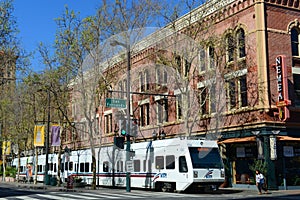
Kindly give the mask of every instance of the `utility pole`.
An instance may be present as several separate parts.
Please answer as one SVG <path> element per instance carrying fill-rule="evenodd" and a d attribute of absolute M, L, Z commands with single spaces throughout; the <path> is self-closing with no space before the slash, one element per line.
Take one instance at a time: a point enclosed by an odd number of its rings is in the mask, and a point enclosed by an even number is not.
<path fill-rule="evenodd" d="M 50 124 L 50 91 L 48 87 L 47 92 L 48 109 L 47 126 L 46 143 L 45 147 L 46 149 L 46 154 L 45 171 L 45 183 L 46 185 L 50 185 L 50 181 L 48 173 L 49 169 L 49 164 L 48 160 L 49 156 L 49 140 Z"/>
<path fill-rule="evenodd" d="M 126 115 L 127 119 L 126 134 L 126 161 L 127 163 L 130 159 L 130 151 L 131 147 L 130 137 L 130 133 L 129 133 L 131 129 L 130 126 L 131 126 L 130 111 L 130 82 L 131 76 L 130 78 L 131 62 L 131 56 L 129 40 L 127 44 L 122 43 L 115 40 L 111 42 L 111 46 L 116 46 L 118 45 L 123 47 L 126 48 L 127 58 L 127 84 L 126 98 L 127 104 Z M 129 192 L 131 191 L 131 187 L 130 172 L 129 173 L 127 169 L 126 174 L 126 191 Z"/>

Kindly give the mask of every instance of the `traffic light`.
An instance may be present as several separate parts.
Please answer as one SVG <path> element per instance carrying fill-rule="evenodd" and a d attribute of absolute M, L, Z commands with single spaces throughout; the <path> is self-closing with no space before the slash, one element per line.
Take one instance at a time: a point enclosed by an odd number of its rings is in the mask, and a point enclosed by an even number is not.
<path fill-rule="evenodd" d="M 120 133 L 122 136 L 126 136 L 127 134 L 127 120 L 126 119 L 122 119 L 121 121 L 120 119 Z"/>
<path fill-rule="evenodd" d="M 131 127 L 129 128 L 131 128 L 130 132 L 130 136 L 135 137 L 137 136 L 138 132 L 138 123 L 137 119 L 132 119 Z"/>
<path fill-rule="evenodd" d="M 121 149 L 124 149 L 124 144 L 125 138 L 123 137 L 114 137 L 114 145 Z"/>

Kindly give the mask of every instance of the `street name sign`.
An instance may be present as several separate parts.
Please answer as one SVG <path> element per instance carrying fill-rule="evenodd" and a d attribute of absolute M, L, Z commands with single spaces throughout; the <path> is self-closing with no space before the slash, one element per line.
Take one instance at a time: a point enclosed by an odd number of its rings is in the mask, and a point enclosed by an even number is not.
<path fill-rule="evenodd" d="M 126 108 L 126 100 L 122 99 L 106 98 L 106 107 L 115 108 Z"/>

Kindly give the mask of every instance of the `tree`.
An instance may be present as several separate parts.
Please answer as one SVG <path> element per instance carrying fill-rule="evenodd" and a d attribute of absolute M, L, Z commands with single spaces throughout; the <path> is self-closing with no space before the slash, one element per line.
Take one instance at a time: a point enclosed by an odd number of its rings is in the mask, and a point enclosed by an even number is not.
<path fill-rule="evenodd" d="M 20 46 L 19 41 L 17 37 L 18 31 L 16 21 L 13 15 L 13 9 L 12 0 L 6 0 L 0 2 L 0 87 L 1 85 L 0 94 L 0 103 L 1 101 L 0 110 L 0 139 L 2 142 L 6 141 L 15 142 L 15 138 L 16 134 L 14 127 L 15 123 L 19 120 L 15 114 L 17 110 L 15 107 L 16 101 L 15 97 L 16 87 L 16 74 L 17 70 L 21 75 L 28 63 L 27 60 L 27 56 Z M 6 160 L 4 152 L 3 157 L 3 168 L 5 171 Z"/>

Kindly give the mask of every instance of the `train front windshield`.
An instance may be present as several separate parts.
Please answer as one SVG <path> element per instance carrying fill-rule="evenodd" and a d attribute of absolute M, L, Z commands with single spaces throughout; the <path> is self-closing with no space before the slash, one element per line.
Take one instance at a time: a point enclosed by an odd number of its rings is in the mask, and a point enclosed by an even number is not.
<path fill-rule="evenodd" d="M 189 150 L 192 162 L 193 168 L 223 168 L 222 163 L 218 148 L 197 147 L 189 147 Z"/>

